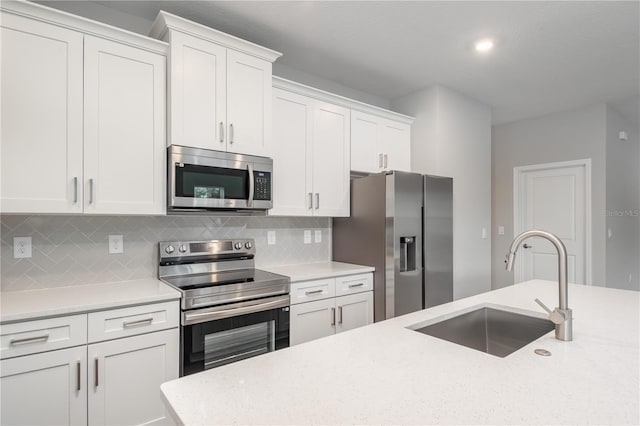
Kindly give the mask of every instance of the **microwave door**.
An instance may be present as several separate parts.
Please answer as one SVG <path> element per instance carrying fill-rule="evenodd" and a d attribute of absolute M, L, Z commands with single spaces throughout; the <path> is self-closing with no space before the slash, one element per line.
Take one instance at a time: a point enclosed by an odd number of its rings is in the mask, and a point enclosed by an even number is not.
<path fill-rule="evenodd" d="M 188 163 L 184 162 L 173 162 L 172 189 L 172 207 L 214 209 L 218 208 L 235 209 L 249 208 L 249 200 L 253 200 L 253 175 L 250 171 L 251 165 L 246 163 L 244 168 L 232 168 Z"/>

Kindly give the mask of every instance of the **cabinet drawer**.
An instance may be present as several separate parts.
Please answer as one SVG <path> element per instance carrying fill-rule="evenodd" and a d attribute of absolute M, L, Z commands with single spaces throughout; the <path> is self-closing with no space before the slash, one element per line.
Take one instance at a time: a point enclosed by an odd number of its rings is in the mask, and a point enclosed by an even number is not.
<path fill-rule="evenodd" d="M 74 315 L 47 319 L 22 322 L 2 325 L 0 329 L 0 358 L 4 359 L 24 355 L 70 347 L 85 344 L 87 340 L 87 315 Z"/>
<path fill-rule="evenodd" d="M 291 284 L 290 296 L 292 305 L 311 301 L 329 298 L 335 296 L 335 279 L 331 278 L 332 279 L 325 279 L 309 281 L 295 282 Z"/>
<path fill-rule="evenodd" d="M 90 343 L 136 335 L 161 330 L 177 327 L 179 326 L 179 302 L 177 301 L 145 305 L 126 308 L 91 313 L 88 317 L 88 341 Z"/>
<path fill-rule="evenodd" d="M 373 290 L 373 273 L 365 273 L 367 274 L 362 274 L 346 276 L 336 278 L 336 296 L 339 296 Z"/>

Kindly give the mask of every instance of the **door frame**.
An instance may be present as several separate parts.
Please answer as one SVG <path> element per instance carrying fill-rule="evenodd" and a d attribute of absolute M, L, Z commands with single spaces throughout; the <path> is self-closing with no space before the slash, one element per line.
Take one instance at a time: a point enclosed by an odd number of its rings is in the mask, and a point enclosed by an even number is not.
<path fill-rule="evenodd" d="M 547 163 L 514 167 L 513 172 L 513 210 L 514 238 L 521 232 L 523 232 L 524 216 L 525 212 L 523 207 L 524 201 L 519 198 L 520 194 L 524 194 L 524 174 L 528 172 L 575 167 L 584 167 L 585 171 L 585 202 L 586 206 L 585 217 L 585 285 L 592 285 L 592 183 L 591 158 L 567 161 Z M 516 257 L 516 268 L 514 274 L 515 282 L 521 282 L 524 278 L 524 269 L 522 263 L 522 258 Z"/>

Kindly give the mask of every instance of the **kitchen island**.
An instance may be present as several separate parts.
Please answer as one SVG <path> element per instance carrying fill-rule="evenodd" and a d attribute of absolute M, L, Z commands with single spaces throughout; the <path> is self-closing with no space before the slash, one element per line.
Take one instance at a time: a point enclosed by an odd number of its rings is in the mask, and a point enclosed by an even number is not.
<path fill-rule="evenodd" d="M 570 284 L 568 301 L 574 317 L 574 340 L 568 343 L 556 340 L 552 331 L 504 358 L 498 357 L 416 332 L 407 327 L 472 307 L 486 304 L 506 306 L 544 318 L 534 299 L 538 298 L 551 307 L 558 305 L 558 286 L 556 282 L 533 280 L 363 327 L 358 329 L 167 382 L 161 386 L 163 397 L 177 424 L 499 424 L 640 424 L 640 382 L 639 378 L 640 296 L 637 292 Z M 533 353 L 538 347 L 550 351 L 552 356 L 541 356 Z"/>

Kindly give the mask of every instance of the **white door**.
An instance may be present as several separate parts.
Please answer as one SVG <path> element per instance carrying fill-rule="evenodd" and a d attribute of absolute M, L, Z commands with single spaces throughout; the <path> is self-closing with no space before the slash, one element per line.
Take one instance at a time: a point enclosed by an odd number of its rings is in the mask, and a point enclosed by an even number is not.
<path fill-rule="evenodd" d="M 229 49 L 227 53 L 227 151 L 260 156 L 271 156 L 272 94 L 272 66 L 271 62 Z"/>
<path fill-rule="evenodd" d="M 161 397 L 160 384 L 178 377 L 179 357 L 179 329 L 172 329 L 94 344 L 88 346 L 89 377 L 88 418 L 88 425 L 125 425 L 164 424 L 170 421 Z"/>
<path fill-rule="evenodd" d="M 587 221 L 587 213 L 591 207 L 588 203 L 588 163 L 577 164 L 557 163 L 516 169 L 515 181 L 518 191 L 515 206 L 516 234 L 531 229 L 541 229 L 555 234 L 563 241 L 568 253 L 568 282 L 583 284 L 589 283 L 587 264 L 587 236 L 590 225 Z M 515 281 L 519 282 L 532 279 L 558 280 L 558 257 L 555 248 L 546 240 L 539 238 L 533 238 L 525 241 L 519 249 L 516 258 Z"/>
<path fill-rule="evenodd" d="M 87 392 L 86 361 L 87 357 L 86 346 L 57 350 L 38 354 L 19 357 L 0 361 L 0 390 L 1 398 L 0 423 L 4 425 L 77 425 L 86 424 L 87 414 Z"/>
<path fill-rule="evenodd" d="M 85 213 L 163 214 L 165 209 L 165 107 L 166 60 L 164 56 L 99 38 L 85 36 L 85 114 L 84 141 Z"/>
<path fill-rule="evenodd" d="M 366 292 L 338 297 L 335 300 L 337 311 L 337 319 L 336 332 L 342 332 L 373 323 L 373 291 Z"/>
<path fill-rule="evenodd" d="M 171 31 L 169 36 L 170 48 L 170 81 L 169 120 L 170 144 L 226 151 L 226 60 L 226 48 L 176 31 Z"/>
<path fill-rule="evenodd" d="M 313 174 L 314 216 L 346 217 L 350 215 L 350 110 L 335 105 L 317 101 L 314 112 L 313 153 Z"/>
<path fill-rule="evenodd" d="M 2 184 L 2 213 L 82 213 L 82 165 L 83 47 L 83 35 L 60 27 L 8 14 L 2 12 L 1 17 L 1 123 L 2 157 L 1 162 Z"/>
<path fill-rule="evenodd" d="M 384 170 L 391 170 L 410 171 L 410 127 L 409 125 L 389 120 L 382 120 L 380 127 L 381 138 L 380 136 L 381 151 L 384 152 L 383 165 Z"/>
<path fill-rule="evenodd" d="M 269 215 L 297 216 L 307 216 L 312 214 L 311 151 L 312 146 L 314 101 L 310 98 L 279 89 L 273 89 L 273 181 L 273 208 L 269 211 Z"/>
<path fill-rule="evenodd" d="M 290 310 L 290 344 L 291 346 L 331 335 L 335 333 L 335 298 L 327 299 L 304 303 L 291 305 Z"/>
<path fill-rule="evenodd" d="M 351 170 L 363 172 L 375 173 L 381 170 L 383 165 L 383 154 L 378 147 L 379 133 L 379 118 L 362 112 L 351 110 Z"/>

